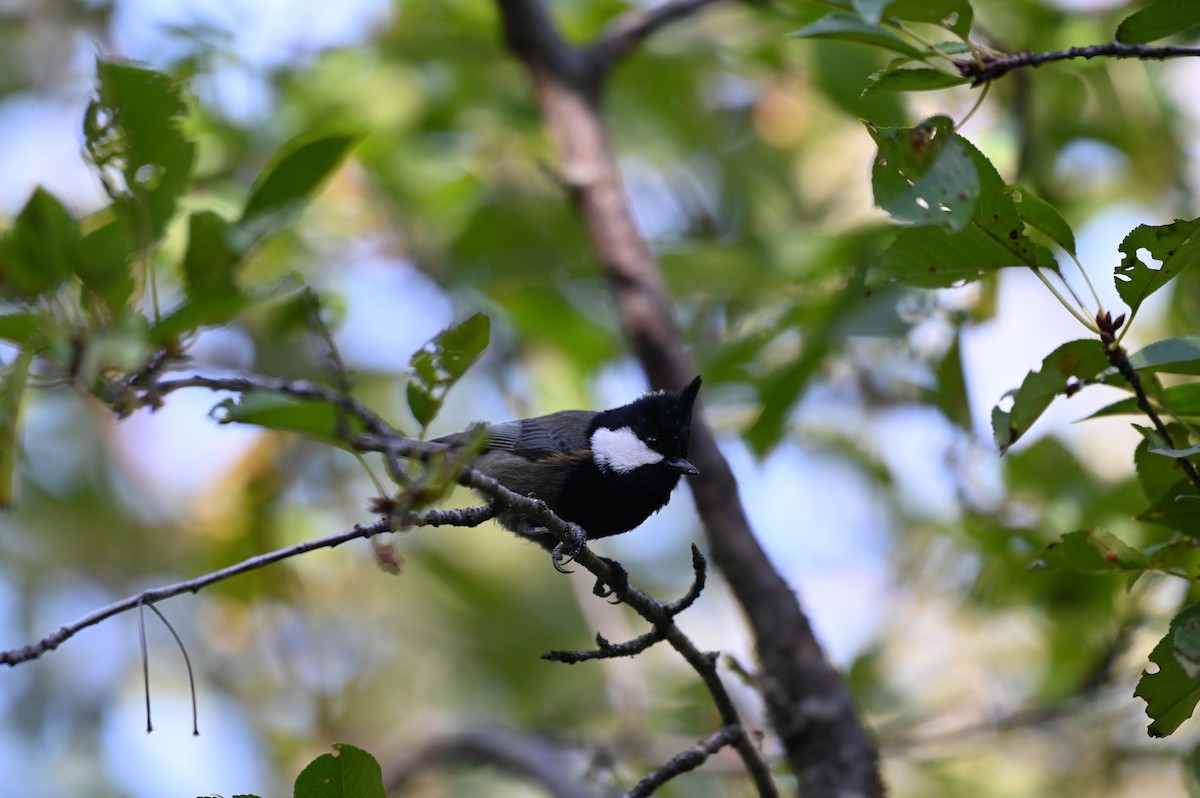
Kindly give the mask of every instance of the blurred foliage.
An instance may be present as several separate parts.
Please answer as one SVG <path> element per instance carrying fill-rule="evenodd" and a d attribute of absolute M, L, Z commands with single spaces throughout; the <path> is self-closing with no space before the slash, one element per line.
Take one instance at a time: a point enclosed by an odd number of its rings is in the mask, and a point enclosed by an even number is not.
<path fill-rule="evenodd" d="M 1173 795 L 1196 789 L 1191 712 L 1195 704 L 1196 493 L 1178 463 L 1194 453 L 1200 275 L 1194 261 L 1196 107 L 1186 92 L 1189 62 L 1076 60 L 1008 74 L 984 91 L 969 86 L 954 61 L 1112 41 L 1190 41 L 1197 20 L 1165 1 L 1083 12 L 1040 0 L 795 2 L 717 5 L 658 34 L 617 71 L 604 105 L 639 222 L 661 262 L 719 430 L 762 455 L 796 446 L 834 456 L 871 486 L 861 501 L 885 507 L 890 585 L 875 633 L 847 669 L 868 721 L 879 733 L 893 795 Z M 0 502 L 18 501 L 0 520 L 0 646 L 19 646 L 112 599 L 361 522 L 374 489 L 351 456 L 320 444 L 341 416 L 333 406 L 171 394 L 157 413 L 128 405 L 130 384 L 181 368 L 242 370 L 338 383 L 329 343 L 306 311 L 302 284 L 319 290 L 335 331 L 369 314 L 375 336 L 368 354 L 339 337 L 356 397 L 402 427 L 462 426 L 507 398 L 513 416 L 567 396 L 582 402 L 626 352 L 580 224 L 570 211 L 525 73 L 503 50 L 493 5 L 475 0 L 398 2 L 351 46 L 324 45 L 262 65 L 224 35 L 202 35 L 212 19 L 182 3 L 171 57 L 121 51 L 134 5 L 115 2 L 11 3 L 0 11 L 0 110 L 32 96 L 89 95 L 72 120 L 97 182 L 93 199 L 34 187 L 0 224 Z M 414 531 L 394 542 L 407 561 L 397 581 L 378 573 L 365 550 L 322 552 L 216 586 L 167 608 L 182 624 L 206 694 L 234 697 L 271 785 L 285 784 L 334 740 L 352 740 L 388 766 L 429 733 L 497 720 L 570 740 L 604 740 L 587 765 L 625 784 L 686 746 L 714 720 L 692 674 L 666 651 L 608 668 L 565 668 L 537 660 L 539 652 L 638 634 L 619 609 L 597 608 L 521 543 L 488 528 Z M 2 744 L 36 762 L 72 761 L 35 795 L 129 794 L 104 743 L 117 689 L 140 670 L 131 628 L 118 625 L 92 650 L 85 635 L 5 678 L 0 703 L 15 719 Z M 1150 426 L 1088 325 L 1098 309 L 1061 286 L 1083 230 L 1103 212 L 1132 202 L 1149 208 L 1111 261 L 1131 317 L 1147 297 L 1131 362 L 1172 431 L 1172 447 Z M 997 305 L 1001 271 L 1039 267 L 1081 321 L 1077 340 L 1032 354 L 1010 396 L 972 396 L 970 375 L 997 365 L 966 362 L 964 341 L 1022 307 Z M 918 408 L 934 408 L 950 507 L 929 508 L 908 494 L 917 465 L 882 434 L 891 419 Z M 1091 445 L 1040 436 L 1039 419 L 1059 396 L 1124 389 L 1099 416 L 1130 415 L 1146 434 L 1129 444 L 1102 425 Z M 664 596 L 680 592 L 689 579 L 684 546 L 628 564 L 636 583 Z M 571 40 L 592 38 L 629 2 L 552 3 Z M 747 657 L 725 599 L 712 591 L 682 619 L 720 631 L 713 645 Z M 717 761 L 663 788 L 662 795 L 721 796 L 744 786 Z M 413 795 L 447 795 L 482 782 L 471 768 L 423 779 Z M 156 690 L 177 689 L 183 677 L 153 643 Z M 229 100 L 238 75 L 261 91 L 262 105 L 246 113 Z M 238 437 L 203 414 L 215 404 L 217 420 L 246 422 L 286 433 Z M 81 686 L 79 670 L 106 645 L 108 669 Z M 92 58 L 91 46 L 154 63 Z M 463 325 L 437 315 L 435 292 Z M 375 268 L 400 282 L 382 293 Z M 503 781 L 493 795 L 528 794 Z"/>

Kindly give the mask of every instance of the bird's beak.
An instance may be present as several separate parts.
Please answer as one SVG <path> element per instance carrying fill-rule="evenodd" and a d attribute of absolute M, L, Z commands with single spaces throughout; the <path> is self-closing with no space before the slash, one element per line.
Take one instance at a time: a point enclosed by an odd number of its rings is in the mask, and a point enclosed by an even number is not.
<path fill-rule="evenodd" d="M 699 474 L 698 469 L 685 459 L 681 457 L 668 457 L 665 461 L 665 465 L 671 470 L 682 474 L 694 476 Z"/>

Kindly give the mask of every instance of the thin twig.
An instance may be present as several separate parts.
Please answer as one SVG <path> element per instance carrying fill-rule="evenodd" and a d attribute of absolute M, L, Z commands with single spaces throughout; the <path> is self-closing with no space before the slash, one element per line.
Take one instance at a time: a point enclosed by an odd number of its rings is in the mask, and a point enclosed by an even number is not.
<path fill-rule="evenodd" d="M 642 779 L 630 790 L 625 794 L 624 798 L 644 798 L 650 795 L 660 786 L 679 775 L 698 767 L 711 756 L 722 748 L 734 744 L 745 732 L 741 725 L 731 725 L 723 727 L 713 734 L 678 754 Z"/>
<path fill-rule="evenodd" d="M 1200 47 L 1172 46 L 1157 46 L 1112 42 L 1101 44 L 1040 53 L 1030 51 L 1004 55 L 991 55 L 983 53 L 979 61 L 963 59 L 955 62 L 960 74 L 973 80 L 975 86 L 1001 77 L 1015 69 L 1027 67 L 1039 67 L 1045 63 L 1082 58 L 1089 59 L 1098 57 L 1123 58 L 1136 58 L 1146 60 L 1160 60 L 1179 57 L 1200 56 Z"/>
<path fill-rule="evenodd" d="M 1115 337 L 1124 320 L 1123 314 L 1113 321 L 1110 313 L 1106 312 L 1097 315 L 1097 321 L 1100 331 L 1105 353 L 1110 363 L 1122 376 L 1134 391 L 1138 408 L 1150 419 L 1155 429 L 1169 448 L 1176 448 L 1173 438 L 1168 428 L 1150 402 L 1138 373 L 1129 360 L 1127 352 L 1117 342 Z M 1180 457 L 1176 459 L 1196 490 L 1200 490 L 1200 473 L 1188 457 Z"/>
<path fill-rule="evenodd" d="M 141 608 L 149 607 L 159 618 L 171 634 L 180 650 L 183 657 L 188 675 L 193 717 L 193 736 L 199 736 L 198 723 L 197 693 L 195 685 L 194 673 L 186 647 L 174 627 L 160 610 L 152 603 L 142 603 Z M 150 732 L 149 699 L 149 685 L 147 677 L 146 688 L 147 714 L 147 727 Z M 144 644 L 144 622 L 143 625 L 143 655 L 145 655 Z M 148 669 L 145 674 L 148 676 Z"/>
<path fill-rule="evenodd" d="M 386 522 L 380 521 L 364 526 L 358 525 L 347 531 L 272 551 L 196 578 L 182 581 L 147 590 L 123 599 L 96 610 L 74 622 L 66 625 L 35 643 L 21 648 L 0 652 L 0 665 L 12 666 L 35 659 L 57 647 L 81 631 L 114 616 L 146 604 L 157 602 L 186 593 L 195 593 L 208 586 L 225 580 L 310 551 L 337 546 L 350 540 L 370 537 L 391 530 Z"/>
<path fill-rule="evenodd" d="M 625 57 L 649 37 L 672 22 L 679 20 L 721 0 L 673 0 L 653 7 L 638 8 L 624 14 L 608 25 L 603 32 L 584 49 L 584 55 L 589 68 L 595 71 L 600 79 Z"/>

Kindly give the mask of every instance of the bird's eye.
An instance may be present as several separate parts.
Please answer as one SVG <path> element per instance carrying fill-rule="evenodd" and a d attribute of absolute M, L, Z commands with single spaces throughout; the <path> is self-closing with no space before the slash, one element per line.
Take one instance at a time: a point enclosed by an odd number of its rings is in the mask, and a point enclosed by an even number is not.
<path fill-rule="evenodd" d="M 652 446 L 656 446 L 659 442 L 659 436 L 655 434 L 652 434 L 646 437 L 646 443 Z"/>

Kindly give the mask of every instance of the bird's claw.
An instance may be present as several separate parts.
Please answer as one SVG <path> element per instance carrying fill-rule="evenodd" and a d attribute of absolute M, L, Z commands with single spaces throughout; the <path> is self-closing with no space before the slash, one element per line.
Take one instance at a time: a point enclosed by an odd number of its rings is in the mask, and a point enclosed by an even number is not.
<path fill-rule="evenodd" d="M 613 559 L 600 557 L 610 570 L 611 579 L 607 582 L 598 578 L 593 588 L 594 595 L 603 598 L 613 597 L 617 600 L 608 603 L 616 604 L 620 603 L 629 588 L 628 574 L 625 568 Z"/>
<path fill-rule="evenodd" d="M 574 572 L 564 567 L 574 560 L 582 550 L 586 542 L 586 536 L 582 529 L 574 524 L 569 524 L 568 527 L 574 537 L 568 542 L 559 542 L 552 550 L 552 562 L 556 571 L 565 574 Z"/>

